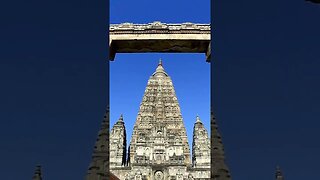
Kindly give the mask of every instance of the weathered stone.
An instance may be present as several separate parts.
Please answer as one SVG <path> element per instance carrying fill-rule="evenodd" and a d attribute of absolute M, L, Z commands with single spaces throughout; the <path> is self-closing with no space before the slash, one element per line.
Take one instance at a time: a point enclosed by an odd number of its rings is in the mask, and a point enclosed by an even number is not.
<path fill-rule="evenodd" d="M 140 179 L 165 180 L 174 179 L 178 180 L 191 179 L 210 179 L 210 142 L 207 131 L 199 120 L 195 124 L 193 141 L 198 148 L 194 154 L 194 163 L 191 162 L 189 146 L 185 128 L 180 110 L 180 108 L 171 79 L 164 69 L 161 60 L 160 61 L 154 73 L 153 73 L 148 82 L 134 127 L 129 148 L 128 157 L 126 165 L 119 166 L 111 163 L 110 168 L 111 172 L 121 179 Z M 114 159 L 121 159 L 118 155 L 123 153 L 122 149 L 115 157 L 110 156 L 110 163 Z M 117 137 L 124 140 L 125 136 L 121 135 Z M 113 128 L 116 129 L 119 120 Z M 113 142 L 110 140 L 110 146 L 113 146 Z"/>
<path fill-rule="evenodd" d="M 110 139 L 110 149 L 109 153 L 110 159 L 110 166 L 115 167 L 120 167 L 125 165 L 126 163 L 126 132 L 124 123 L 122 114 L 119 119 L 113 127 L 111 131 L 109 139 Z"/>
<path fill-rule="evenodd" d="M 115 24 L 110 25 L 110 34 L 109 38 L 110 54 L 110 60 L 114 60 L 116 53 L 134 53 L 157 52 L 184 53 L 205 53 L 208 61 L 210 61 L 211 54 L 210 43 L 210 24 L 195 24 L 191 23 L 173 24 L 169 24 L 158 22 L 154 22 L 147 24 L 133 24 L 131 23 Z"/>
<path fill-rule="evenodd" d="M 200 116 L 197 116 L 195 126 L 194 124 L 193 138 L 192 151 L 193 157 L 192 155 L 193 163 L 193 167 L 198 168 L 210 168 L 210 148 L 210 141 L 207 130 L 205 128 L 199 117 Z"/>
<path fill-rule="evenodd" d="M 86 180 L 105 180 L 109 179 L 109 138 L 108 140 L 109 134 L 109 108 L 108 108 L 105 115 L 96 141 L 93 152 L 92 159 L 91 163 L 90 163 L 86 178 Z"/>

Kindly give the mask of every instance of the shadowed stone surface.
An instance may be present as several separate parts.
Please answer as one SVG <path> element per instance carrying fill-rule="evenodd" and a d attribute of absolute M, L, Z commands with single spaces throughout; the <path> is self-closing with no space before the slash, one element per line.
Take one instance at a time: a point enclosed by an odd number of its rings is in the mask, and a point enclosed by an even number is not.
<path fill-rule="evenodd" d="M 284 179 L 283 175 L 279 166 L 277 166 L 276 172 L 275 176 L 276 180 L 284 180 Z"/>
<path fill-rule="evenodd" d="M 42 180 L 41 167 L 39 164 L 38 166 L 36 166 L 35 172 L 33 177 L 32 180 Z"/>
<path fill-rule="evenodd" d="M 212 147 L 211 145 L 212 150 L 211 155 L 212 167 L 211 179 L 216 180 L 231 180 L 231 176 L 229 172 L 229 168 L 227 166 L 225 162 L 224 149 L 221 136 L 218 130 L 218 128 L 215 117 L 214 116 L 212 112 L 211 114 L 211 141 Z"/>
<path fill-rule="evenodd" d="M 88 180 L 108 180 L 109 178 L 109 162 L 108 164 L 109 158 L 109 138 L 108 140 L 109 134 L 109 108 L 108 108 L 104 117 L 103 122 L 102 122 L 100 131 L 98 132 L 98 136 L 94 147 L 91 164 L 90 163 L 86 178 Z"/>

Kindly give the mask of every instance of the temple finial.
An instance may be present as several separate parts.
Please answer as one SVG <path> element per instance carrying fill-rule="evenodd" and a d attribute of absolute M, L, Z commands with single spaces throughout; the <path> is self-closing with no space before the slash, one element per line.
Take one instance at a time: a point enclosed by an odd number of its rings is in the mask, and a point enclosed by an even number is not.
<path fill-rule="evenodd" d="M 162 60 L 160 57 L 158 65 L 155 72 L 154 71 L 153 76 L 159 77 L 168 76 L 164 69 L 162 65 Z"/>
<path fill-rule="evenodd" d="M 123 114 L 121 114 L 119 120 L 121 122 L 123 122 Z"/>
<path fill-rule="evenodd" d="M 196 123 L 199 122 L 201 122 L 199 115 L 197 113 L 196 118 Z"/>

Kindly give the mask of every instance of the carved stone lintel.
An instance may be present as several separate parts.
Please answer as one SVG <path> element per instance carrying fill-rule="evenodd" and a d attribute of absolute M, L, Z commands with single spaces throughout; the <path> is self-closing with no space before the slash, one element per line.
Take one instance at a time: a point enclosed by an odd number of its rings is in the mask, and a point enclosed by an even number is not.
<path fill-rule="evenodd" d="M 176 24 L 172 24 L 162 23 L 158 21 L 154 21 L 156 22 L 145 24 L 135 24 L 131 23 L 113 24 L 110 25 L 110 34 L 115 34 L 136 33 L 186 33 L 193 33 L 197 34 L 200 33 L 205 33 L 210 34 L 210 24 L 197 24 L 188 22 L 186 23 Z M 155 31 L 150 31 L 153 30 Z"/>

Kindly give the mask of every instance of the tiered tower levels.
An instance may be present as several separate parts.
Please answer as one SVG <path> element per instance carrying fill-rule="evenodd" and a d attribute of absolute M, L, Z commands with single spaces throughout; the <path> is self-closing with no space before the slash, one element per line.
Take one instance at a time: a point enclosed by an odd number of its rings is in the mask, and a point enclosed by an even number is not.
<path fill-rule="evenodd" d="M 166 73 L 161 62 L 161 59 L 155 71 L 149 78 L 132 133 L 131 140 L 128 152 L 126 165 L 119 166 L 121 158 L 117 156 L 122 153 L 123 144 L 120 148 L 119 143 L 115 144 L 114 142 L 124 142 L 118 140 L 125 136 L 113 135 L 115 128 L 119 126 L 119 120 L 114 126 L 111 133 L 111 138 L 116 138 L 116 141 L 110 141 L 110 147 L 117 146 L 120 153 L 114 153 L 114 149 L 112 148 L 113 153 L 115 157 L 110 157 L 110 171 L 121 179 L 133 179 L 137 180 L 142 179 L 169 180 L 173 179 L 177 180 L 190 179 L 210 179 L 210 141 L 206 130 L 198 117 L 194 130 L 194 146 L 193 161 L 191 161 L 189 144 L 178 101 L 170 76 Z M 125 130 L 124 125 L 121 129 Z"/>

